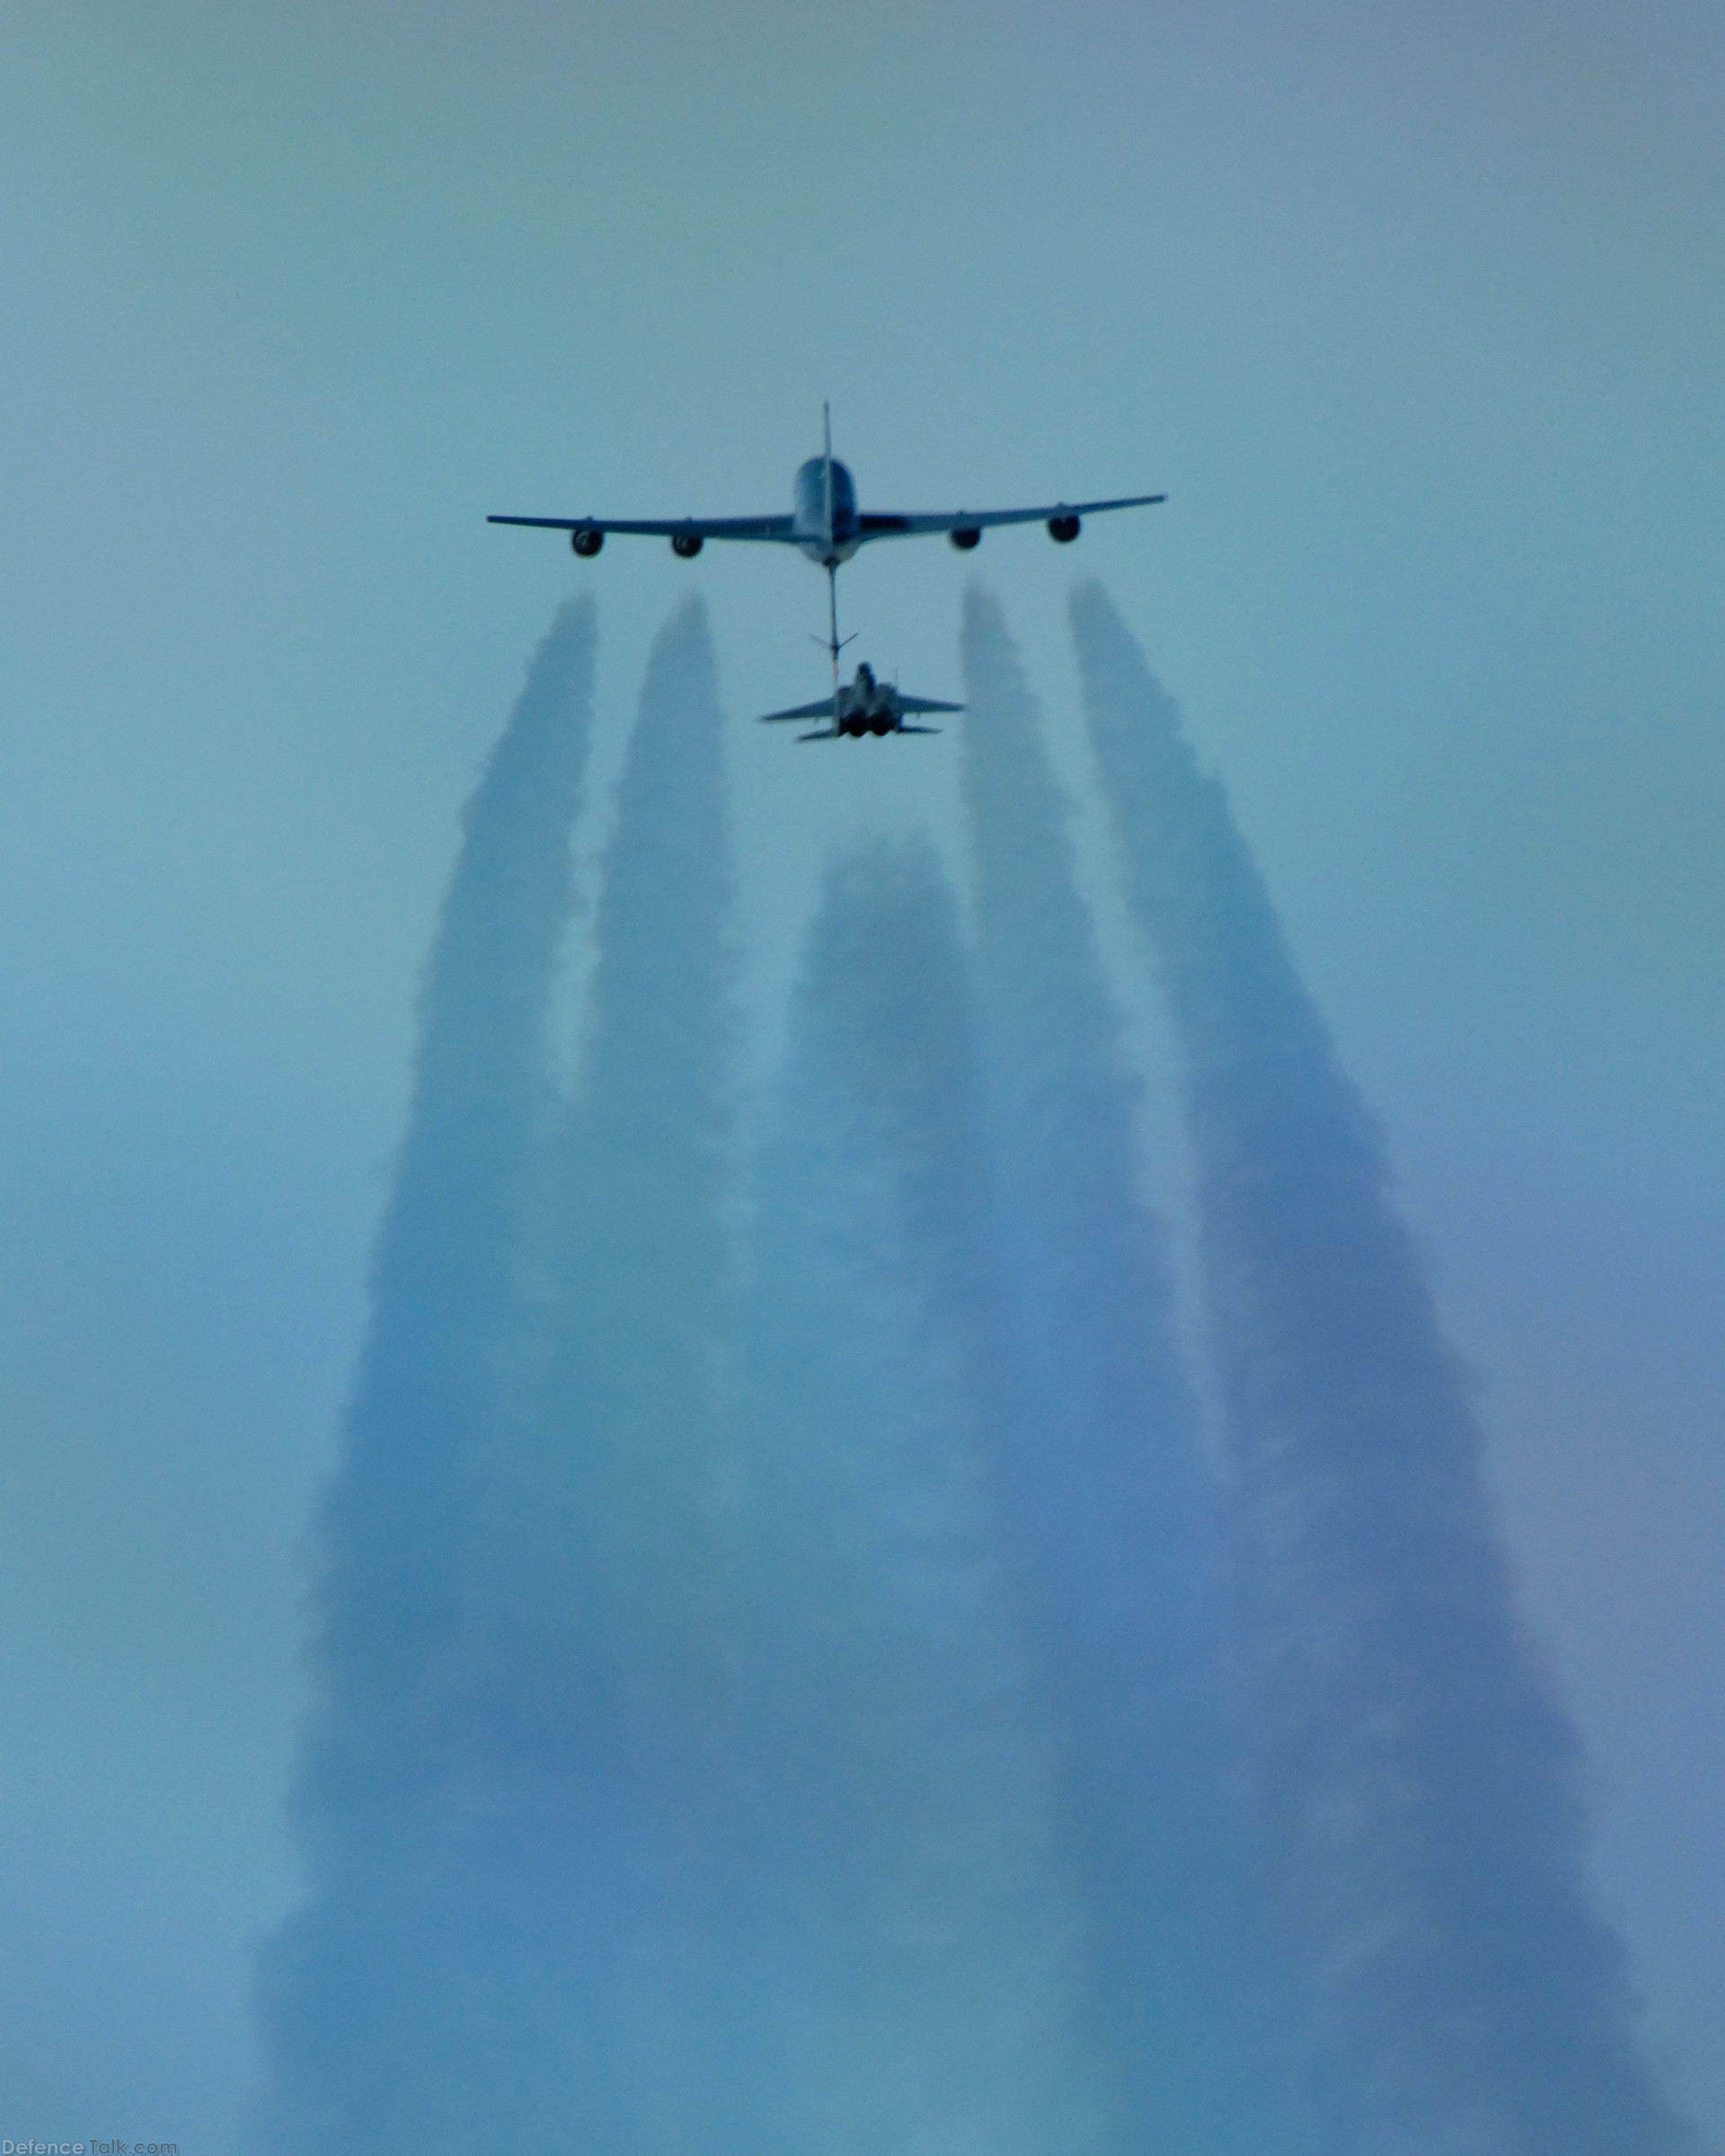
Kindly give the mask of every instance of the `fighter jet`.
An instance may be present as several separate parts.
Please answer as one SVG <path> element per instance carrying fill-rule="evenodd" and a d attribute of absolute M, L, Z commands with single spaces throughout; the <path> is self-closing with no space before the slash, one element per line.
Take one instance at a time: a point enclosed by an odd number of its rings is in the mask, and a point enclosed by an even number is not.
<path fill-rule="evenodd" d="M 935 734 L 942 729 L 905 722 L 905 713 L 958 712 L 964 706 L 901 694 L 895 683 L 879 683 L 870 665 L 859 663 L 853 684 L 840 685 L 830 698 L 762 716 L 765 723 L 826 718 L 831 724 L 796 737 L 799 741 L 837 739 L 842 737 L 885 736 L 889 734 Z"/>
<path fill-rule="evenodd" d="M 832 658 L 835 699 L 839 694 L 836 573 L 862 545 L 880 539 L 944 533 L 956 549 L 971 551 L 990 526 L 1045 521 L 1050 538 L 1064 544 L 1078 537 L 1083 516 L 1163 502 L 1163 494 L 1000 510 L 909 514 L 859 511 L 852 472 L 832 455 L 829 408 L 824 407 L 824 452 L 802 464 L 796 473 L 791 513 L 737 518 L 650 520 L 491 516 L 488 522 L 567 531 L 574 552 L 584 559 L 598 555 L 607 533 L 666 536 L 677 556 L 692 560 L 708 539 L 779 543 L 795 547 L 829 574 L 829 634 L 826 643 Z"/>

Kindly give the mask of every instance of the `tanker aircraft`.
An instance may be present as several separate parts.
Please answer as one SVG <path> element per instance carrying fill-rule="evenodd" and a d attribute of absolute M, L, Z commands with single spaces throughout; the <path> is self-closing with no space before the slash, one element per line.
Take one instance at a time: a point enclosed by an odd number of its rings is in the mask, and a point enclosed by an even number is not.
<path fill-rule="evenodd" d="M 859 663 L 853 684 L 838 685 L 833 697 L 763 716 L 763 722 L 826 719 L 831 724 L 795 737 L 800 742 L 871 735 L 938 733 L 942 729 L 904 722 L 906 714 L 960 711 L 964 706 L 902 694 L 895 683 L 880 683 L 869 664 Z"/>
<path fill-rule="evenodd" d="M 1163 502 L 1163 494 L 980 512 L 966 510 L 917 514 L 859 512 L 852 473 L 832 455 L 829 408 L 824 407 L 824 453 L 803 463 L 794 477 L 792 510 L 788 514 L 715 519 L 637 520 L 492 516 L 488 522 L 567 531 L 574 553 L 585 559 L 598 555 L 607 533 L 668 537 L 673 552 L 686 560 L 696 557 L 708 539 L 757 542 L 793 546 L 827 572 L 829 582 L 829 635 L 826 644 L 832 658 L 835 697 L 839 694 L 836 586 L 836 570 L 863 545 L 879 539 L 943 533 L 961 552 L 976 548 L 986 527 L 1044 521 L 1052 540 L 1066 544 L 1079 536 L 1082 516 Z"/>

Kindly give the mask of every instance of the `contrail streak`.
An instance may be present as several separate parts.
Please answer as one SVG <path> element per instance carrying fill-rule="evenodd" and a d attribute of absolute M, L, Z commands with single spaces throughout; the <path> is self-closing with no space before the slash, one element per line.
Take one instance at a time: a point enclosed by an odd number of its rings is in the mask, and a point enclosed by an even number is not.
<path fill-rule="evenodd" d="M 705 611 L 691 601 L 664 628 L 650 656 L 603 871 L 585 1057 L 554 1162 L 550 1262 L 555 1337 L 544 1380 L 547 1445 L 512 1564 L 521 1604 L 536 1627 L 554 1607 L 594 1689 L 581 1708 L 670 1736 L 712 1713 L 721 1464 L 716 1449 L 717 1384 L 733 1313 L 730 1229 L 731 896 L 720 709 Z M 582 1738 L 559 1717 L 570 1745 L 600 1741 L 597 1730 Z M 621 1737 L 620 1726 L 605 1731 L 601 1751 Z"/>
<path fill-rule="evenodd" d="M 765 2050 L 777 2047 L 780 2114 L 772 2156 L 1084 2156 L 1108 2146 L 1106 2109 L 1082 2024 L 1081 1924 L 1052 1814 L 1052 1730 L 1038 1705 L 1025 1620 L 1004 1525 L 991 1364 L 1000 1356 L 999 1315 L 987 1279 L 969 985 L 951 896 L 925 842 L 856 855 L 830 872 L 800 987 L 762 1163 L 757 1261 L 747 1341 L 747 1719 L 765 1894 L 756 1959 Z"/>
<path fill-rule="evenodd" d="M 1036 710 L 996 604 L 974 588 L 966 599 L 963 641 L 969 714 L 962 736 L 962 783 L 975 863 L 979 1033 L 995 1199 L 991 1224 L 1011 1323 L 1013 1410 L 1007 1415 L 1012 1517 L 1039 1589 L 1036 1621 L 1047 1704 L 1061 1728 L 1062 1822 L 1083 1880 L 1093 1942 L 1092 2005 L 1128 2099 L 1119 2124 L 1121 2149 L 1259 2150 L 1272 2118 L 1280 2150 L 1296 2146 L 1262 1932 L 1246 1919 L 1244 1829 L 1225 1739 L 1216 1539 L 1220 1496 L 1200 1454 L 1196 1412 L 1175 1330 L 1162 1231 L 1140 1194 L 1135 1116 L 1137 1093 L 1075 871 L 1064 804 L 1041 742 Z"/>
<path fill-rule="evenodd" d="M 557 1335 L 548 1367 L 542 1468 L 507 1540 L 513 1645 L 500 1661 L 536 1687 L 520 1697 L 521 1727 L 542 1749 L 554 1746 L 580 1822 L 581 1940 L 570 1978 L 569 2009 L 588 2046 L 576 2090 L 582 2140 L 620 2156 L 740 2150 L 751 2081 L 732 2028 L 728 1943 L 739 1920 L 730 1596 L 735 1507 L 720 1393 L 735 1309 L 731 1249 L 731 879 L 720 704 L 707 614 L 694 599 L 675 614 L 652 647 L 624 776 L 597 911 L 587 1052 L 561 1157 L 553 1261 Z"/>
<path fill-rule="evenodd" d="M 467 2068 L 487 2011 L 486 1937 L 513 1921 L 465 1857 L 475 1754 L 465 1694 L 468 1534 L 485 1453 L 511 1415 L 509 1365 L 530 1325 L 519 1257 L 551 1092 L 546 1032 L 551 985 L 572 900 L 569 835 L 586 768 L 595 635 L 590 605 L 565 607 L 537 653 L 511 720 L 464 812 L 464 840 L 423 982 L 411 1113 L 373 1265 L 371 1326 L 344 1427 L 341 1463 L 318 1523 L 314 1674 L 319 1695 L 300 1772 L 295 1812 L 311 1880 L 307 1904 L 268 1949 L 261 1985 L 272 2078 L 259 2130 L 270 2150 L 440 2151 L 486 2127 L 484 2099 Z"/>
<path fill-rule="evenodd" d="M 1199 1174 L 1204 1273 L 1236 1473 L 1238 1551 L 1262 1743 L 1260 1768 L 1292 1902 L 1309 1948 L 1326 2092 L 1365 2150 L 1447 2156 L 1656 2156 L 1690 2144 L 1638 2058 L 1620 1944 L 1588 1905 L 1575 1736 L 1535 1672 L 1481 1480 L 1481 1438 L 1409 1236 L 1394 1209 L 1378 1129 L 1339 1065 L 1217 782 L 1199 774 L 1172 706 L 1099 587 L 1075 592 L 1071 611 L 1094 747 L 1124 854 L 1128 894 L 1152 946 L 1184 1052 L 1187 1114 Z"/>

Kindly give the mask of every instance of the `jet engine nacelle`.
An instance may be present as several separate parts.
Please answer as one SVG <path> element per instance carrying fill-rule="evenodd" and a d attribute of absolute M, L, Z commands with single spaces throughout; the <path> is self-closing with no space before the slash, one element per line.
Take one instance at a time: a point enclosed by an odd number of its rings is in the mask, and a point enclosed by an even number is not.
<path fill-rule="evenodd" d="M 949 532 L 950 543 L 956 549 L 962 551 L 973 550 L 979 544 L 982 534 L 979 527 L 957 527 Z"/>
<path fill-rule="evenodd" d="M 1050 539 L 1062 543 L 1070 543 L 1078 536 L 1081 529 L 1081 519 L 1077 514 L 1070 513 L 1053 517 L 1048 520 L 1047 527 Z"/>
<path fill-rule="evenodd" d="M 703 543 L 703 536 L 697 533 L 677 533 L 672 535 L 670 543 L 674 553 L 682 559 L 692 559 L 701 552 Z"/>
<path fill-rule="evenodd" d="M 590 558 L 598 554 L 604 543 L 605 535 L 601 529 L 578 528 L 571 532 L 571 544 L 573 551 L 579 557 Z"/>

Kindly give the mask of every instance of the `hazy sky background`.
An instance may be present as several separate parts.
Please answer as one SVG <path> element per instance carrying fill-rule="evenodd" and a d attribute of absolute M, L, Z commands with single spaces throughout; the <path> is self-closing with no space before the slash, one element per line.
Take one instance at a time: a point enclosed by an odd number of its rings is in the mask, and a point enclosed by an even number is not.
<path fill-rule="evenodd" d="M 553 535 L 488 529 L 484 513 L 659 515 L 781 510 L 827 396 L 866 508 L 939 508 L 1166 487 L 1166 508 L 1094 523 L 1071 553 L 1033 531 L 871 549 L 840 580 L 856 650 L 929 695 L 956 693 L 959 596 L 972 573 L 997 592 L 1046 708 L 1112 951 L 1132 960 L 1083 746 L 1063 614 L 1075 571 L 1102 577 L 1222 774 L 1348 1065 L 1378 1110 L 1455 1340 L 1479 1374 L 1495 1475 L 1531 1613 L 1593 1754 L 1601 1901 L 1625 1930 L 1673 2085 L 1725 2137 L 1725 703 L 1724 16 L 1709 5 L 909 4 L 314 1 L 288 11 L 172 1 L 0 13 L 4 589 L 0 608 L 3 1089 L 0 1832 L 0 2134 L 111 2131 L 222 2149 L 249 2065 L 249 1954 L 294 1887 L 278 1813 L 296 1702 L 295 1559 L 360 1332 L 364 1262 L 403 1114 L 411 996 L 467 791 L 557 602 L 579 579 L 600 600 L 599 801 L 606 800 L 652 632 L 691 585 L 709 599 L 727 709 L 760 1068 L 830 835 L 952 815 L 955 743 L 851 744 L 807 757 L 751 714 L 821 693 L 822 579 L 794 555 L 617 541 L 581 566 Z"/>

